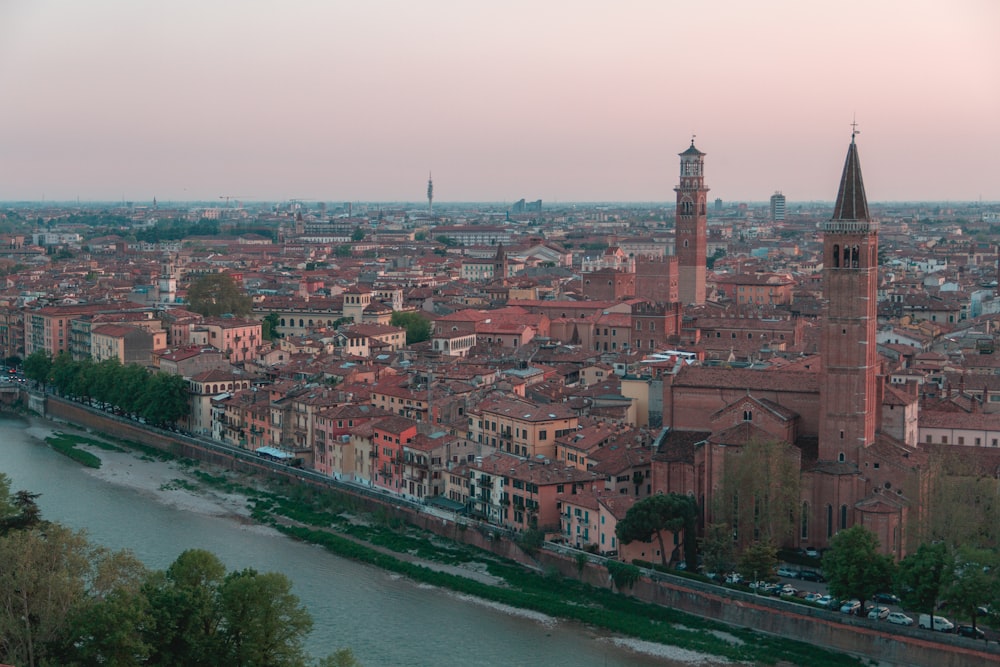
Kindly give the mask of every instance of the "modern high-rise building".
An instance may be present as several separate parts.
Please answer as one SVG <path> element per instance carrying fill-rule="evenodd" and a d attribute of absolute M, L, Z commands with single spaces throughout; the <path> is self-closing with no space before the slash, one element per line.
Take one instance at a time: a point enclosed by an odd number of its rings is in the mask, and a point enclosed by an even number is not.
<path fill-rule="evenodd" d="M 770 219 L 773 221 L 785 221 L 786 198 L 780 191 L 776 191 L 770 198 Z"/>
<path fill-rule="evenodd" d="M 690 147 L 680 154 L 680 182 L 676 188 L 675 241 L 679 279 L 680 299 L 682 304 L 704 304 L 706 296 L 706 269 L 707 223 L 706 196 L 709 190 L 704 183 L 704 154 L 697 149 L 692 138 Z"/>

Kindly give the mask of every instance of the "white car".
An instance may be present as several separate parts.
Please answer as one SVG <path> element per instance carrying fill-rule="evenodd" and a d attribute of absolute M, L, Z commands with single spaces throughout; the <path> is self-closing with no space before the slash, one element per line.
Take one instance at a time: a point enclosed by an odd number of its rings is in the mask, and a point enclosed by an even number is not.
<path fill-rule="evenodd" d="M 912 618 L 901 612 L 892 612 L 887 615 L 886 619 L 889 623 L 908 626 L 912 626 L 914 622 Z"/>
<path fill-rule="evenodd" d="M 871 609 L 868 614 L 868 618 L 872 620 L 882 620 L 886 619 L 889 613 L 889 608 L 882 606 L 876 606 Z"/>
<path fill-rule="evenodd" d="M 830 607 L 839 602 L 829 595 L 824 595 L 817 600 L 816 601 L 817 604 L 824 607 Z"/>
<path fill-rule="evenodd" d="M 798 571 L 786 566 L 782 566 L 777 568 L 777 575 L 782 577 L 797 578 L 800 576 Z"/>
<path fill-rule="evenodd" d="M 840 608 L 840 612 L 846 614 L 855 614 L 861 606 L 860 600 L 853 600 L 844 601 Z"/>

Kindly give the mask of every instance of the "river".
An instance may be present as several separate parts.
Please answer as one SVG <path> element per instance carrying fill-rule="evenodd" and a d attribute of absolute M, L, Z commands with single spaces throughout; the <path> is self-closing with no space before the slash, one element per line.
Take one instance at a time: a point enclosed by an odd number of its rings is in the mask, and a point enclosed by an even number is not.
<path fill-rule="evenodd" d="M 30 421 L 0 417 L 0 470 L 10 477 L 12 490 L 25 489 L 42 495 L 38 501 L 43 517 L 86 532 L 92 541 L 114 549 L 131 549 L 149 568 L 164 569 L 185 549 L 202 548 L 212 551 L 231 569 L 252 568 L 283 573 L 293 581 L 293 590 L 314 618 L 315 625 L 306 648 L 317 657 L 348 646 L 365 667 L 466 667 L 500 665 L 543 665 L 549 667 L 666 667 L 693 664 L 683 650 L 664 649 L 673 659 L 639 653 L 619 645 L 606 634 L 578 624 L 518 614 L 342 558 L 230 515 L 199 511 L 198 506 L 164 502 L 160 495 L 118 483 L 104 471 L 99 474 L 55 452 L 36 436 L 54 425 L 40 420 Z M 147 466 L 161 465 L 130 455 L 124 475 Z"/>

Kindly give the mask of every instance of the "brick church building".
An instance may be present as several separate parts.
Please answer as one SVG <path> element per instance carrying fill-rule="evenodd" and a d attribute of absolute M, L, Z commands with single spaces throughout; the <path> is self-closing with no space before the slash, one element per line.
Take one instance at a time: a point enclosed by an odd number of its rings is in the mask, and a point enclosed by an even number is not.
<path fill-rule="evenodd" d="M 918 516 L 927 468 L 926 454 L 916 447 L 916 426 L 919 407 L 917 394 L 888 385 L 876 351 L 878 260 L 878 222 L 870 218 L 855 138 L 852 134 L 832 218 L 823 225 L 824 302 L 820 354 L 775 369 L 751 370 L 689 365 L 664 381 L 663 414 L 667 431 L 654 458 L 653 482 L 657 491 L 692 494 L 698 501 L 703 526 L 720 520 L 718 508 L 739 498 L 721 498 L 725 471 L 751 442 L 781 443 L 779 455 L 790 469 L 798 471 L 799 500 L 786 500 L 791 529 L 783 540 L 795 546 L 826 547 L 836 531 L 860 524 L 875 532 L 885 553 L 901 558 L 906 554 L 907 537 Z M 681 155 L 681 182 L 677 189 L 677 246 L 683 303 L 701 303 L 704 299 L 704 207 L 703 155 L 693 144 Z M 744 544 L 755 538 L 753 531 L 732 526 L 739 542 Z"/>

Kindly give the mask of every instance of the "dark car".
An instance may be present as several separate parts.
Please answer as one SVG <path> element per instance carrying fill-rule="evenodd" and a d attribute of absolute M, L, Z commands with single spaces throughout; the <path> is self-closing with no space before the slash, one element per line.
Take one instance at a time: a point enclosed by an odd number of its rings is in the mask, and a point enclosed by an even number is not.
<path fill-rule="evenodd" d="M 826 580 L 824 576 L 820 573 L 816 571 L 812 570 L 803 570 L 799 573 L 799 577 L 801 580 L 813 582 L 825 582 Z"/>
<path fill-rule="evenodd" d="M 900 605 L 900 599 L 896 595 L 888 593 L 878 593 L 873 596 L 874 601 L 878 603 L 887 604 Z"/>
<path fill-rule="evenodd" d="M 959 625 L 955 631 L 958 635 L 975 639 L 985 639 L 985 633 L 981 629 L 968 625 Z"/>

